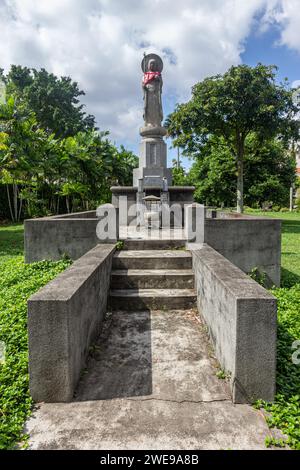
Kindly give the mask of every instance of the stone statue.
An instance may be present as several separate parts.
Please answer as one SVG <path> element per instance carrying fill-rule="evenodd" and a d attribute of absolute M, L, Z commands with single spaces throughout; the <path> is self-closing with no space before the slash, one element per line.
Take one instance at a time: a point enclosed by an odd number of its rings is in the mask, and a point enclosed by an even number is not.
<path fill-rule="evenodd" d="M 144 73 L 143 82 L 142 84 L 144 93 L 144 113 L 143 115 L 145 127 L 160 127 L 163 119 L 162 100 L 161 98 L 163 81 L 161 74 L 163 67 L 163 63 L 160 57 L 155 54 L 149 54 L 144 56 L 142 63 L 142 69 Z"/>
<path fill-rule="evenodd" d="M 156 188 L 161 189 L 161 192 L 168 193 L 168 187 L 172 182 L 172 170 L 167 167 L 167 146 L 163 139 L 167 134 L 167 130 L 163 127 L 162 88 L 163 83 L 161 74 L 163 69 L 163 64 L 162 59 L 157 55 L 152 53 L 150 54 L 145 54 L 141 64 L 144 75 L 142 84 L 144 97 L 144 123 L 140 130 L 140 134 L 142 138 L 140 146 L 139 167 L 133 170 L 133 186 L 138 188 L 138 203 L 143 203 L 144 191 L 150 189 Z"/>

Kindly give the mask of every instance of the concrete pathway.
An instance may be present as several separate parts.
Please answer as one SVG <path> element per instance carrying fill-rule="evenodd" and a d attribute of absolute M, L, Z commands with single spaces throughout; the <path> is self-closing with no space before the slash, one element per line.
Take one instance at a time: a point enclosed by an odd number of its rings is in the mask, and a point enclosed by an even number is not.
<path fill-rule="evenodd" d="M 30 435 L 30 449 L 213 449 L 265 449 L 264 440 L 270 433 L 262 414 L 248 405 L 232 405 L 228 384 L 216 376 L 218 366 L 207 338 L 205 328 L 194 311 L 155 311 L 132 313 L 118 312 L 108 315 L 104 328 L 97 344 L 92 350 L 90 359 L 72 403 L 40 404 L 27 423 L 26 430 Z"/>

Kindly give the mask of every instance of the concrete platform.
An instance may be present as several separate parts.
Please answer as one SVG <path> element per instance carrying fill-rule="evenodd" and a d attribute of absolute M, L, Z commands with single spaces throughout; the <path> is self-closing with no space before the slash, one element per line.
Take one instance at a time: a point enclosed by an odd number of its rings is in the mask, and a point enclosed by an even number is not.
<path fill-rule="evenodd" d="M 91 354 L 87 369 L 83 375 L 72 403 L 40 404 L 26 425 L 26 431 L 30 434 L 29 449 L 244 449 L 264 449 L 264 439 L 270 433 L 261 413 L 249 405 L 232 405 L 228 384 L 216 377 L 218 364 L 215 359 L 203 325 L 194 311 L 148 311 L 137 313 L 116 312 L 107 316 L 102 333 Z"/>

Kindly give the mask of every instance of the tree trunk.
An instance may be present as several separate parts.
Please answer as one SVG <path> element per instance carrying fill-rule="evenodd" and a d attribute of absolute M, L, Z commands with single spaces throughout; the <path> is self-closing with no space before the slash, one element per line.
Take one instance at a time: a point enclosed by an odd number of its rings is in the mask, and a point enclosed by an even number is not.
<path fill-rule="evenodd" d="M 14 220 L 17 221 L 18 221 L 18 188 L 17 184 L 14 183 L 13 186 L 13 197 L 14 215 Z"/>
<path fill-rule="evenodd" d="M 244 209 L 244 183 L 243 179 L 244 161 L 244 149 L 245 139 L 242 135 L 238 135 L 240 136 L 237 136 L 237 213 L 238 213 L 242 214 Z"/>
<path fill-rule="evenodd" d="M 12 206 L 10 196 L 9 190 L 9 186 L 8 184 L 6 185 L 7 193 L 8 201 L 9 205 L 10 213 L 12 221 L 12 222 L 16 221 L 14 219 L 14 215 L 12 210 Z"/>
<path fill-rule="evenodd" d="M 237 213 L 243 213 L 243 208 L 244 210 L 243 203 L 244 194 L 243 187 L 243 161 L 244 160 L 240 159 L 237 162 Z"/>
<path fill-rule="evenodd" d="M 21 215 L 23 203 L 23 201 L 21 197 L 20 199 L 19 212 L 18 217 L 18 221 L 22 220 L 21 219 Z"/>
<path fill-rule="evenodd" d="M 70 213 L 70 209 L 69 198 L 70 197 L 66 196 L 66 201 L 67 213 Z"/>

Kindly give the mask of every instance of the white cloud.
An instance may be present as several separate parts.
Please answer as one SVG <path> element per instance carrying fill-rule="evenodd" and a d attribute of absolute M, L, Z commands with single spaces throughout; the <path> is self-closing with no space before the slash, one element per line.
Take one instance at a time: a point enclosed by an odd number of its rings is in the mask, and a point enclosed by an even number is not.
<path fill-rule="evenodd" d="M 7 70 L 12 63 L 38 68 L 43 67 L 59 75 L 70 75 L 88 93 L 84 99 L 88 111 L 96 115 L 100 128 L 110 130 L 113 139 L 129 144 L 138 142 L 138 128 L 142 123 L 141 62 L 143 51 L 159 53 L 164 59 L 164 90 L 166 102 L 186 99 L 193 84 L 208 75 L 224 72 L 230 65 L 239 63 L 244 41 L 249 33 L 256 13 L 268 5 L 268 13 L 264 19 L 265 23 L 277 21 L 283 25 L 282 40 L 291 46 L 300 40 L 296 35 L 300 14 L 297 9 L 298 0 L 281 0 L 282 12 L 278 8 L 278 2 L 274 0 L 200 0 L 0 0 L 0 66 Z"/>
<path fill-rule="evenodd" d="M 265 22 L 268 26 L 276 24 L 280 29 L 280 39 L 278 42 L 279 45 L 284 45 L 299 52 L 300 52 L 300 37 L 299 33 L 300 23 L 300 8 L 299 0 L 268 0 L 268 7 L 265 16 Z"/>

